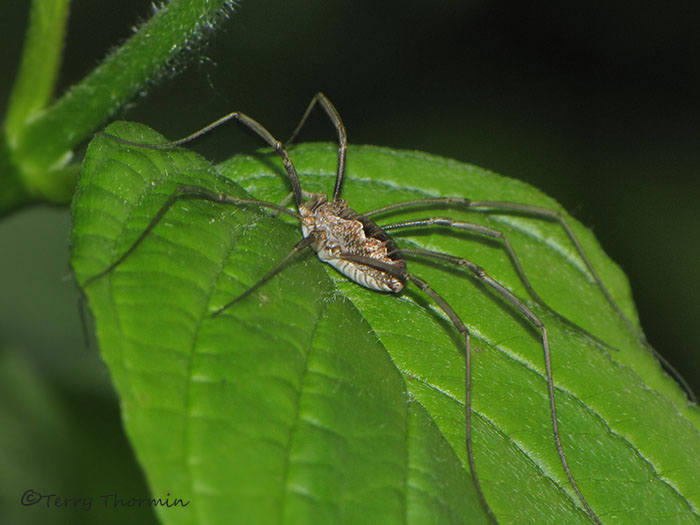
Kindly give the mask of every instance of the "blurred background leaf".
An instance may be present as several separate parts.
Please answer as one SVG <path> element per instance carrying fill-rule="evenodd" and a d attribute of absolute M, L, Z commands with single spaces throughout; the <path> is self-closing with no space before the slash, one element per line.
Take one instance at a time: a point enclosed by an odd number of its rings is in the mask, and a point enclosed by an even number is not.
<path fill-rule="evenodd" d="M 174 139 L 235 108 L 251 114 L 283 139 L 293 128 L 313 93 L 322 89 L 337 105 L 348 127 L 350 142 L 419 149 L 479 165 L 538 186 L 595 231 L 605 250 L 628 273 L 643 327 L 653 345 L 700 391 L 700 270 L 700 215 L 697 211 L 700 186 L 697 124 L 700 120 L 700 67 L 694 58 L 700 54 L 700 13 L 695 1 L 586 5 L 570 1 L 538 3 L 538 7 L 506 1 L 369 2 L 271 1 L 242 2 L 200 59 L 133 102 L 119 117 L 145 122 Z M 117 404 L 96 351 L 83 349 L 74 289 L 67 263 L 68 209 L 27 209 L 0 224 L 0 333 L 2 353 L 19 352 L 30 375 L 56 390 L 50 397 L 70 398 L 76 412 L 103 414 L 118 428 Z M 129 36 L 135 23 L 150 15 L 150 1 L 75 1 L 71 5 L 64 64 L 59 78 L 59 93 L 92 69 L 113 46 Z M 0 99 L 6 100 L 19 59 L 29 2 L 10 2 L 3 6 Z M 232 128 L 196 146 L 208 159 L 221 160 L 238 151 L 249 151 L 259 143 Z M 333 135 L 324 119 L 314 118 L 300 140 L 332 140 Z M 49 480 L 63 467 L 51 453 L 38 466 Z M 23 434 L 28 443 L 42 439 L 41 427 Z M 109 474 L 84 470 L 86 485 Z M 41 417 L 27 407 L 27 419 L 39 421 Z M 140 477 L 132 459 L 132 471 L 124 480 Z M 13 483 L 9 494 L 19 499 L 20 489 Z"/>

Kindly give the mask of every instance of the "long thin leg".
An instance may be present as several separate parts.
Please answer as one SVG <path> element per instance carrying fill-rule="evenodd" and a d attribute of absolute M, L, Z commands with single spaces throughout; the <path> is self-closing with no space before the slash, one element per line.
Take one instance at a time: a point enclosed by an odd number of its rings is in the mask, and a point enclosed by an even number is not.
<path fill-rule="evenodd" d="M 418 250 L 401 250 L 405 254 L 414 254 L 433 258 L 468 268 L 476 277 L 493 289 L 519 311 L 541 334 L 541 341 L 544 354 L 550 404 L 550 410 L 552 423 L 553 435 L 560 460 L 571 485 L 588 514 L 596 523 L 600 523 L 600 521 L 583 496 L 570 470 L 561 443 L 556 408 L 554 385 L 551 364 L 551 359 L 547 331 L 543 322 L 523 302 L 497 281 L 490 277 L 484 269 L 468 260 L 437 252 Z"/>
<path fill-rule="evenodd" d="M 601 291 L 617 314 L 625 323 L 631 331 L 641 339 L 647 341 L 644 337 L 619 308 L 596 271 L 565 218 L 559 212 L 541 207 L 518 203 L 499 201 L 473 201 L 466 199 L 447 197 L 445 198 L 434 198 L 406 201 L 393 204 L 364 213 L 368 217 L 390 211 L 429 204 L 460 205 L 460 204 L 476 211 L 501 211 L 521 213 L 557 222 L 562 226 Z"/>
<path fill-rule="evenodd" d="M 619 351 L 553 309 L 535 291 L 526 275 L 517 255 L 508 238 L 502 231 L 478 224 L 455 220 L 447 217 L 430 217 L 421 219 L 400 222 L 381 226 L 382 230 L 387 231 L 435 226 L 443 226 L 471 232 L 477 235 L 492 238 L 502 243 L 513 266 L 521 281 L 532 298 L 557 319 L 583 334 L 604 348 L 615 351 Z"/>
<path fill-rule="evenodd" d="M 297 172 L 291 159 L 287 151 L 280 141 L 279 141 L 259 123 L 245 114 L 238 112 L 231 112 L 197 131 L 181 139 L 160 144 L 144 144 L 125 140 L 105 132 L 100 133 L 118 142 L 126 145 L 159 150 L 164 149 L 168 149 L 179 146 L 194 140 L 223 124 L 231 120 L 235 120 L 249 129 L 261 138 L 281 157 L 289 178 L 294 193 L 295 201 L 298 207 L 302 202 L 302 192 Z"/>
<path fill-rule="evenodd" d="M 536 218 L 558 222 L 564 230 L 599 288 L 615 312 L 623 321 L 628 328 L 638 339 L 666 368 L 681 386 L 692 403 L 697 404 L 697 398 L 685 379 L 657 350 L 653 348 L 642 331 L 633 325 L 614 300 L 583 249 L 576 236 L 564 216 L 556 211 L 541 207 L 518 203 L 499 201 L 472 201 L 466 198 L 450 197 L 412 200 L 396 203 L 373 210 L 364 214 L 368 217 L 400 209 L 430 205 L 463 206 L 477 212 L 508 212 L 519 213 L 532 216 Z"/>
<path fill-rule="evenodd" d="M 473 481 L 479 498 L 489 517 L 492 522 L 497 523 L 495 516 L 487 502 L 483 493 L 477 473 L 475 465 L 472 442 L 471 407 L 471 359 L 470 336 L 468 329 L 454 310 L 442 297 L 431 288 L 427 282 L 415 275 L 407 272 L 407 278 L 434 301 L 443 311 L 448 317 L 457 330 L 465 337 L 465 420 L 466 432 L 465 437 L 469 467 L 471 472 Z"/>
<path fill-rule="evenodd" d="M 288 254 L 277 263 L 262 277 L 254 284 L 241 294 L 218 309 L 213 313 L 212 317 L 215 317 L 222 313 L 222 312 L 249 295 L 259 288 L 279 272 L 282 267 L 296 254 L 312 244 L 315 239 L 315 235 L 311 234 L 310 235 L 301 239 L 292 249 Z"/>
<path fill-rule="evenodd" d="M 399 278 L 410 280 L 422 291 L 431 298 L 448 317 L 457 330 L 465 337 L 465 427 L 466 431 L 465 438 L 469 466 L 476 491 L 482 505 L 493 523 L 498 523 L 483 493 L 475 465 L 471 435 L 472 428 L 471 423 L 471 362 L 470 339 L 469 331 L 461 319 L 448 302 L 432 289 L 427 282 L 417 276 L 391 265 L 366 256 L 343 254 L 340 258 L 379 269 Z"/>
<path fill-rule="evenodd" d="M 338 136 L 338 159 L 337 170 L 333 195 L 333 201 L 338 201 L 340 197 L 344 180 L 347 151 L 347 134 L 346 129 L 339 114 L 336 109 L 330 101 L 323 93 L 319 92 L 313 97 L 300 122 L 286 143 L 289 144 L 294 140 L 302 128 L 312 110 L 318 102 L 329 117 L 337 132 Z"/>
<path fill-rule="evenodd" d="M 300 221 L 300 215 L 288 209 L 273 203 L 252 199 L 244 199 L 221 193 L 217 193 L 203 187 L 190 185 L 180 185 L 169 196 L 161 207 L 131 246 L 116 260 L 105 269 L 87 279 L 82 286 L 84 288 L 112 271 L 129 257 L 155 227 L 177 199 L 190 198 L 207 200 L 223 204 L 229 204 L 239 206 L 255 206 L 269 208 L 291 216 Z"/>
<path fill-rule="evenodd" d="M 400 209 L 412 207 L 432 207 L 433 205 L 456 206 L 470 206 L 471 201 L 467 198 L 453 197 L 439 197 L 431 198 L 427 198 L 405 201 L 388 205 L 363 213 L 364 216 L 369 217 Z"/>

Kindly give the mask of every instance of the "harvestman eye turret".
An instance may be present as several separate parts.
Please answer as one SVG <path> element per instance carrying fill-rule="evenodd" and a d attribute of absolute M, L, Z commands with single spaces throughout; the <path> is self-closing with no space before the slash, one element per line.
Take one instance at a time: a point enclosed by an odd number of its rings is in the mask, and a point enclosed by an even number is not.
<path fill-rule="evenodd" d="M 390 211 L 421 206 L 455 206 L 477 211 L 516 213 L 555 222 L 561 225 L 599 288 L 617 314 L 652 352 L 643 336 L 622 312 L 613 299 L 563 216 L 556 211 L 520 203 L 493 201 L 473 201 L 459 197 L 441 197 L 401 202 L 363 213 L 356 212 L 341 198 L 347 154 L 347 133 L 338 112 L 324 94 L 318 93 L 312 100 L 289 141 L 295 139 L 316 103 L 326 112 L 338 133 L 337 169 L 332 197 L 302 190 L 296 169 L 285 147 L 260 124 L 245 114 L 233 112 L 185 138 L 164 144 L 150 145 L 126 141 L 105 133 L 109 137 L 126 145 L 155 149 L 166 149 L 184 144 L 231 120 L 236 120 L 257 135 L 281 157 L 291 185 L 297 213 L 280 204 L 222 194 L 200 186 L 180 185 L 167 199 L 145 229 L 127 251 L 109 266 L 83 283 L 83 288 L 111 272 L 133 253 L 158 223 L 175 201 L 182 198 L 194 198 L 238 206 L 267 208 L 294 218 L 301 224 L 302 237 L 288 254 L 248 289 L 214 312 L 216 316 L 256 290 L 273 277 L 296 254 L 309 247 L 314 249 L 319 259 L 329 264 L 351 280 L 371 290 L 400 294 L 409 281 L 437 304 L 464 339 L 466 396 L 465 405 L 466 444 L 468 461 L 476 491 L 489 516 L 496 521 L 481 488 L 473 454 L 471 434 L 471 355 L 469 330 L 455 310 L 425 280 L 410 272 L 404 256 L 421 256 L 467 269 L 479 280 L 513 306 L 539 334 L 545 362 L 553 437 L 559 458 L 570 483 L 582 506 L 593 521 L 601 522 L 580 490 L 569 468 L 561 442 L 558 423 L 547 328 L 543 322 L 526 304 L 488 274 L 483 268 L 464 258 L 444 253 L 420 249 L 400 249 L 388 232 L 428 227 L 436 225 L 469 232 L 475 235 L 493 239 L 501 243 L 526 290 L 535 301 L 560 320 L 606 348 L 610 346 L 565 318 L 548 306 L 533 289 L 506 235 L 501 231 L 485 226 L 444 217 L 430 217 L 379 226 L 370 218 Z M 662 361 L 676 375 L 694 402 L 694 396 L 680 376 L 654 351 Z"/>

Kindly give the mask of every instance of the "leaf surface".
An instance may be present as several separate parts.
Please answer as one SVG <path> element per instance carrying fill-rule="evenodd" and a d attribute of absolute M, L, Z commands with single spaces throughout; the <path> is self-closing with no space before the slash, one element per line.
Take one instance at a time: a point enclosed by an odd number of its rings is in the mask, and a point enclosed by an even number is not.
<path fill-rule="evenodd" d="M 214 319 L 212 313 L 252 285 L 291 249 L 301 236 L 295 220 L 260 211 L 183 198 L 175 203 L 147 238 L 118 268 L 87 287 L 100 347 L 121 398 L 125 426 L 156 497 L 189 500 L 189 506 L 157 509 L 167 523 L 470 523 L 486 521 L 465 463 L 463 340 L 444 314 L 412 284 L 399 296 L 364 289 L 321 262 L 310 252 L 298 257 L 270 282 Z M 535 289 L 553 309 L 616 349 L 612 350 L 565 324 L 529 297 L 500 242 L 442 228 L 416 229 L 394 234 L 401 247 L 433 249 L 471 259 L 522 299 L 544 321 L 549 332 L 562 442 L 572 471 L 585 497 L 603 522 L 700 522 L 700 414 L 609 306 L 559 224 L 512 214 L 480 213 L 455 207 L 424 208 L 377 216 L 378 224 L 432 216 L 448 216 L 505 231 Z M 589 520 L 567 481 L 553 442 L 542 351 L 538 333 L 501 298 L 464 271 L 446 264 L 409 258 L 409 270 L 424 279 L 452 305 L 471 331 L 473 344 L 473 436 L 477 468 L 486 497 L 501 523 L 584 523 Z M 267 152 L 234 157 L 216 168 L 191 151 L 132 148 L 100 135 L 90 144 L 75 201 L 72 262 L 79 284 L 104 269 L 128 249 L 178 184 L 193 184 L 229 194 L 280 202 L 291 190 L 277 156 Z M 428 154 L 366 147 L 350 147 L 344 196 L 360 213 L 403 200 L 440 196 L 520 202 L 561 210 L 557 203 L 524 183 Z M 332 190 L 336 156 L 334 144 L 305 144 L 290 149 L 305 190 L 327 192 Z M 573 229 L 618 304 L 631 319 L 637 319 L 625 276 L 604 254 L 590 232 L 570 218 Z M 155 143 L 165 139 L 143 126 L 117 122 L 107 130 L 132 142 Z"/>

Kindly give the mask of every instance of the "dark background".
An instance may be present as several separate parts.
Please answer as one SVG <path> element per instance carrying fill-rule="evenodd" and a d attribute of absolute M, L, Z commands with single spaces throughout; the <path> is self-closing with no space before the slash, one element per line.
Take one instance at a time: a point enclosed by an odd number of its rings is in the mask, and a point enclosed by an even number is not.
<path fill-rule="evenodd" d="M 284 141 L 316 91 L 323 90 L 343 114 L 351 142 L 421 150 L 468 162 L 529 182 L 553 196 L 596 233 L 605 250 L 628 274 L 646 334 L 653 345 L 700 391 L 700 61 L 700 16 L 696 1 L 674 0 L 654 3 L 547 1 L 532 3 L 497 1 L 248 1 L 241 3 L 208 42 L 203 54 L 174 65 L 174 72 L 132 103 L 119 117 L 144 122 L 175 139 L 234 109 L 246 111 Z M 19 496 L 28 488 L 70 496 L 120 492 L 127 496 L 147 496 L 145 484 L 129 453 L 107 373 L 94 348 L 85 349 L 80 333 L 75 290 L 67 263 L 70 221 L 67 209 L 39 207 L 22 211 L 0 223 L 0 445 L 9 458 L 0 467 L 0 522 L 58 521 L 95 522 L 150 521 L 148 511 L 121 510 L 87 513 L 19 507 Z M 73 2 L 59 93 L 88 73 L 113 46 L 129 37 L 132 26 L 150 15 L 150 1 L 82 0 Z M 1 7 L 0 97 L 6 100 L 20 53 L 29 2 Z M 233 126 L 196 147 L 215 161 L 260 144 Z M 312 120 L 301 140 L 334 140 L 332 128 L 321 118 Z"/>

